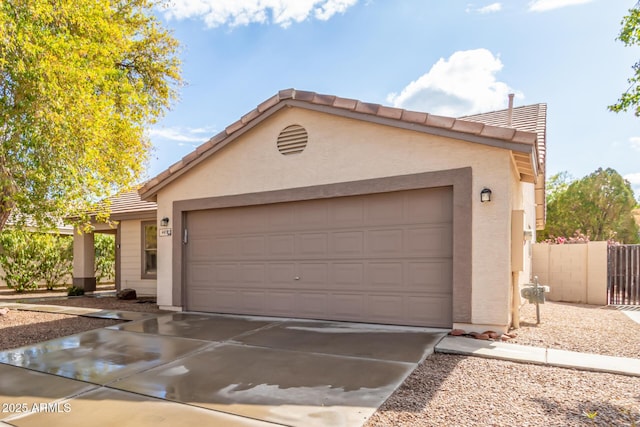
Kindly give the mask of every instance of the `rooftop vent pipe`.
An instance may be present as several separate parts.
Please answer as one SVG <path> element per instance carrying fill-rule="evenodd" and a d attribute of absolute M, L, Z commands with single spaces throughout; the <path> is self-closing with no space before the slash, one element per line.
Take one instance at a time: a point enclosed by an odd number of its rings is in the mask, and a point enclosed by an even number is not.
<path fill-rule="evenodd" d="M 514 94 L 512 93 L 508 95 L 508 113 L 507 126 L 511 127 L 512 125 L 513 108 Z"/>

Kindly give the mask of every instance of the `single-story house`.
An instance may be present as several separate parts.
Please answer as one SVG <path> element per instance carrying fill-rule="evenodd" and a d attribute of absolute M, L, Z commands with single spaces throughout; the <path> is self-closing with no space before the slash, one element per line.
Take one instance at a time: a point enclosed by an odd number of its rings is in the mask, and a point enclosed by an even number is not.
<path fill-rule="evenodd" d="M 506 330 L 519 310 L 519 287 L 531 279 L 531 242 L 535 240 L 535 230 L 545 227 L 545 202 L 546 104 L 513 107 L 511 96 L 509 109 L 459 118 L 444 117 L 288 88 L 279 92 L 141 187 L 134 204 L 149 207 L 138 212 L 113 211 L 113 219 L 119 220 L 119 285 L 155 293 L 160 307 L 176 310 L 306 318 L 464 329 L 468 331 Z M 148 236 L 145 227 L 155 230 Z"/>

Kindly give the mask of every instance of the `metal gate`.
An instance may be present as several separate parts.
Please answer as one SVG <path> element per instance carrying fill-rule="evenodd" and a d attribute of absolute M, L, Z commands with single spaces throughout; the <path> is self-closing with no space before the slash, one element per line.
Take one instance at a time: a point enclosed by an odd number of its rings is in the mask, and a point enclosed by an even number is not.
<path fill-rule="evenodd" d="M 615 305 L 640 305 L 640 245 L 625 245 L 613 246 L 608 246 L 608 279 L 607 283 L 608 295 L 608 304 Z"/>

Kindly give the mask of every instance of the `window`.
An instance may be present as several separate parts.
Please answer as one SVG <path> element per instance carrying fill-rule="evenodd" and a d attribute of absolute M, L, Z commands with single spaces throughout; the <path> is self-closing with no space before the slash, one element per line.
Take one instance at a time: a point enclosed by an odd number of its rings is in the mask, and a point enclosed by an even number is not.
<path fill-rule="evenodd" d="M 157 238 L 158 232 L 156 222 L 142 222 L 142 279 L 155 279 L 157 276 Z"/>

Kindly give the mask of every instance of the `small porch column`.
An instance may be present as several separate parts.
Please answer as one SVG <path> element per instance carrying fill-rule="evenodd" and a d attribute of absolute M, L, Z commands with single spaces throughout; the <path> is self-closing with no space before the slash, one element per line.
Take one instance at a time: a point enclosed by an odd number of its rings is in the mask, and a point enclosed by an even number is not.
<path fill-rule="evenodd" d="M 95 263 L 95 257 L 94 234 L 87 232 L 80 233 L 77 229 L 74 230 L 73 253 L 73 286 L 83 289 L 86 292 L 92 292 L 96 290 Z"/>

